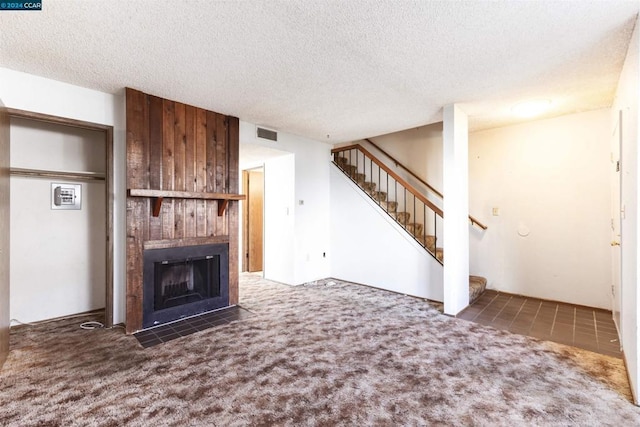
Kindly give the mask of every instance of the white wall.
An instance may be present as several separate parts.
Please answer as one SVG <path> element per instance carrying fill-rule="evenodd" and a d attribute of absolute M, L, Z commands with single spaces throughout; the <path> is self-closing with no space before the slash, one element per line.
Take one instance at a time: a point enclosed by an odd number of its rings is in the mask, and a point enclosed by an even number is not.
<path fill-rule="evenodd" d="M 470 238 L 470 270 L 487 278 L 489 287 L 512 293 L 610 309 L 611 264 L 610 259 L 610 112 L 604 109 L 473 133 L 469 137 L 469 160 L 470 211 L 490 227 L 486 232 L 472 231 Z M 499 209 L 499 216 L 491 216 L 494 207 Z"/>
<path fill-rule="evenodd" d="M 640 304 L 638 289 L 639 256 L 638 249 L 638 227 L 640 211 L 638 207 L 638 190 L 640 186 L 638 170 L 639 143 L 638 126 L 639 118 L 638 100 L 640 89 L 640 27 L 640 20 L 637 20 L 620 78 L 612 111 L 612 116 L 616 116 L 622 110 L 622 135 L 621 166 L 622 177 L 621 202 L 625 209 L 621 224 L 621 255 L 622 261 L 621 288 L 621 339 L 632 390 L 637 404 L 640 393 L 640 353 L 638 349 L 640 329 L 638 311 Z"/>
<path fill-rule="evenodd" d="M 330 276 L 329 226 L 330 222 L 329 212 L 330 198 L 329 184 L 330 145 L 320 142 L 280 132 L 277 142 L 267 141 L 256 137 L 256 128 L 254 124 L 240 121 L 240 145 L 246 144 L 267 147 L 290 153 L 290 156 L 278 157 L 265 161 L 265 277 L 289 284 L 299 284 Z"/>
<path fill-rule="evenodd" d="M 0 96 L 6 107 L 114 126 L 114 162 L 115 166 L 114 183 L 114 233 L 113 237 L 114 251 L 114 323 L 125 322 L 125 296 L 126 290 L 125 265 L 126 163 L 126 129 L 124 91 L 117 94 L 110 94 L 84 88 L 41 77 L 15 71 L 0 67 Z"/>
<path fill-rule="evenodd" d="M 417 242 L 336 166 L 331 165 L 331 276 L 341 279 L 369 285 L 392 291 L 439 301 L 443 301 L 443 267 L 430 255 Z"/>
<path fill-rule="evenodd" d="M 443 123 L 441 122 L 376 137 L 370 139 L 385 151 L 400 161 L 405 166 L 437 190 L 442 192 L 443 174 Z M 400 168 L 396 168 L 386 157 L 380 156 L 382 160 L 402 177 L 406 179 L 409 183 L 421 189 L 422 185 Z"/>
<path fill-rule="evenodd" d="M 297 284 L 295 276 L 296 263 L 295 250 L 295 219 L 294 215 L 295 195 L 294 177 L 295 173 L 295 154 L 290 154 L 264 160 L 264 183 L 265 187 L 264 208 L 264 277 L 279 282 L 291 284 Z"/>
<path fill-rule="evenodd" d="M 24 322 L 37 321 L 104 308 L 105 304 L 105 250 L 106 244 L 105 221 L 105 181 L 79 183 L 82 187 L 82 210 L 51 210 L 51 182 L 78 183 L 73 181 L 12 176 L 10 208 L 11 219 L 10 316 Z M 104 133 L 20 119 L 11 119 L 11 167 L 49 170 L 105 173 L 105 142 Z"/>

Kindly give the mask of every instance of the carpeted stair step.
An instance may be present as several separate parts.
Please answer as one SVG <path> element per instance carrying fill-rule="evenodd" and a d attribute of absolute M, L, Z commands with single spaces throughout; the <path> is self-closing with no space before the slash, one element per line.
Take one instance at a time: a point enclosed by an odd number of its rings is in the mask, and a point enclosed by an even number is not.
<path fill-rule="evenodd" d="M 384 202 L 380 202 L 380 206 L 388 212 L 391 213 L 391 214 L 396 212 L 397 208 L 397 202 L 385 201 Z"/>
<path fill-rule="evenodd" d="M 427 235 L 421 241 L 421 242 L 429 251 L 429 252 L 433 253 L 435 252 L 436 244 L 436 236 L 431 235 Z"/>
<path fill-rule="evenodd" d="M 359 183 L 362 188 L 366 191 L 368 192 L 372 192 L 376 190 L 376 183 L 372 182 L 364 182 L 361 184 Z"/>
<path fill-rule="evenodd" d="M 443 249 L 439 247 L 436 247 L 436 237 L 432 235 L 427 235 L 423 237 L 419 236 L 418 240 L 425 248 L 429 252 L 437 258 L 441 262 L 443 262 Z"/>
<path fill-rule="evenodd" d="M 368 194 L 375 200 L 379 202 L 386 202 L 387 194 L 386 192 L 378 191 L 367 191 Z"/>
<path fill-rule="evenodd" d="M 336 164 L 340 166 L 344 169 L 344 166 L 349 164 L 349 162 L 348 158 L 340 156 L 338 157 L 336 157 L 335 160 Z"/>
<path fill-rule="evenodd" d="M 483 293 L 486 288 L 487 281 L 485 277 L 469 275 L 469 303 L 471 304 Z"/>
<path fill-rule="evenodd" d="M 361 173 L 353 173 L 349 175 L 352 177 L 351 178 L 356 181 L 356 183 L 360 186 L 364 186 L 362 185 L 366 182 L 366 178 L 365 174 Z"/>
<path fill-rule="evenodd" d="M 405 227 L 412 235 L 419 238 L 422 236 L 423 230 L 423 224 L 417 223 L 407 223 Z"/>
<path fill-rule="evenodd" d="M 344 165 L 343 164 L 342 168 L 347 174 L 353 178 L 354 178 L 354 176 L 357 172 L 357 166 L 348 164 Z"/>
<path fill-rule="evenodd" d="M 402 225 L 407 224 L 409 223 L 410 219 L 410 213 L 406 212 L 395 212 L 393 216 L 396 220 L 396 221 Z"/>

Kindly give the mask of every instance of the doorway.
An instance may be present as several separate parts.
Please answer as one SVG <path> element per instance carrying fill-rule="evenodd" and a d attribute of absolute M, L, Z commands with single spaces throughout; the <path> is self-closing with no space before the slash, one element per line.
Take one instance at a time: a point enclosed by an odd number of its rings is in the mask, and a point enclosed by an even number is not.
<path fill-rule="evenodd" d="M 259 272 L 263 271 L 264 246 L 264 168 L 260 167 L 243 171 L 243 187 L 247 197 L 243 217 L 244 232 L 243 237 L 243 253 L 242 272 Z"/>

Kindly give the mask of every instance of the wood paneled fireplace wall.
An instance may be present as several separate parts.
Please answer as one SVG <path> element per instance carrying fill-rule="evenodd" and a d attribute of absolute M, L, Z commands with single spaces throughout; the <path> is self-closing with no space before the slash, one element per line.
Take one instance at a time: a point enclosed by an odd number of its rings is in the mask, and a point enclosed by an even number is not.
<path fill-rule="evenodd" d="M 127 170 L 127 236 L 126 331 L 130 334 L 143 328 L 143 254 L 144 250 L 214 244 L 229 244 L 229 305 L 238 304 L 238 202 L 243 196 L 238 195 L 239 163 L 239 119 L 147 94 L 126 88 Z"/>

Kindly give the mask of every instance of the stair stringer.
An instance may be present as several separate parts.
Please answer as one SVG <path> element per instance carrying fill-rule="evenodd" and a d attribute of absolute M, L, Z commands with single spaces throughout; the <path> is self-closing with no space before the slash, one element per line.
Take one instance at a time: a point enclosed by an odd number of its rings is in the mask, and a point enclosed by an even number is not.
<path fill-rule="evenodd" d="M 443 302 L 443 266 L 434 258 L 373 200 L 335 165 L 331 164 L 330 178 L 331 202 L 331 269 L 333 277 L 357 283 L 361 283 L 396 292 Z"/>

